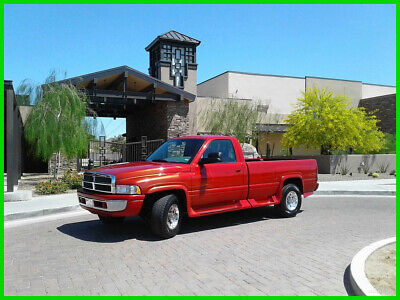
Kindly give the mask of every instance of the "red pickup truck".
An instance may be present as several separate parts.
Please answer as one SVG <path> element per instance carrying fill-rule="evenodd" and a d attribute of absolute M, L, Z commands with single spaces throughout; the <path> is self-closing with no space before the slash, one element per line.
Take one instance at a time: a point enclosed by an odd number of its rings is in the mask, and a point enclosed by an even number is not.
<path fill-rule="evenodd" d="M 274 205 L 285 218 L 295 216 L 300 209 L 302 198 L 311 195 L 318 187 L 317 179 L 318 175 L 316 160 L 278 160 L 264 161 L 260 159 L 245 160 L 240 144 L 236 138 L 221 136 L 191 136 L 170 139 L 163 144 L 144 161 L 109 165 L 88 171 L 83 176 L 82 187 L 78 192 L 79 203 L 85 209 L 97 215 L 103 223 L 113 223 L 122 222 L 125 217 L 140 216 L 150 223 L 153 232 L 160 237 L 169 238 L 178 233 L 183 215 L 194 217 L 264 206 Z"/>

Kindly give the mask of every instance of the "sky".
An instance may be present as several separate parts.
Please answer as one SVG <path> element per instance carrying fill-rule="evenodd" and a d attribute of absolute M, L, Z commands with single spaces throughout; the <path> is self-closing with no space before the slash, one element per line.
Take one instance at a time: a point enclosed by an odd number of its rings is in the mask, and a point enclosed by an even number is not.
<path fill-rule="evenodd" d="M 157 36 L 172 29 L 202 41 L 197 49 L 198 83 L 229 70 L 234 71 L 305 77 L 310 76 L 357 80 L 367 83 L 396 85 L 396 5 L 364 5 L 5 5 L 4 14 L 4 79 L 13 80 L 15 89 L 21 81 L 27 78 L 35 84 L 41 84 L 52 69 L 66 73 L 68 78 L 123 65 L 127 65 L 148 74 L 148 53 L 143 49 Z M 126 132 L 124 119 L 102 119 L 107 138 Z"/>

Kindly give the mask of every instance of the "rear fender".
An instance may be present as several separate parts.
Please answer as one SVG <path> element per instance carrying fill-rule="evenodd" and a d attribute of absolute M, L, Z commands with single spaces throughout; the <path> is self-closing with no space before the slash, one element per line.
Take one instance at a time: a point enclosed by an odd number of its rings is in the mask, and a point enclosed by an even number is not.
<path fill-rule="evenodd" d="M 289 179 L 299 179 L 301 182 L 301 186 L 299 187 L 302 192 L 303 188 L 303 179 L 301 174 L 299 173 L 293 173 L 291 174 L 282 176 L 281 178 L 280 185 L 278 191 L 277 198 L 280 204 L 282 192 L 282 190 L 284 186 L 284 182 Z"/>

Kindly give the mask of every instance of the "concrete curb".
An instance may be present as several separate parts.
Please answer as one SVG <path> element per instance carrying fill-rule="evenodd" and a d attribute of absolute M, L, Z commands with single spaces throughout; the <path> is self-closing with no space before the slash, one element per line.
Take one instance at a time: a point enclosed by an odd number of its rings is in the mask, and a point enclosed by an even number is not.
<path fill-rule="evenodd" d="M 396 191 L 338 191 L 318 191 L 318 190 L 314 192 L 314 195 L 381 195 L 394 196 L 396 195 Z"/>
<path fill-rule="evenodd" d="M 4 216 L 4 221 L 8 221 L 22 219 L 36 217 L 48 215 L 72 211 L 76 210 L 80 208 L 79 204 L 76 205 L 63 207 L 47 209 L 37 210 L 38 211 L 23 212 L 5 215 Z"/>
<path fill-rule="evenodd" d="M 368 257 L 374 252 L 380 248 L 389 244 L 396 242 L 396 236 L 391 238 L 385 239 L 371 244 L 367 246 L 362 249 L 354 256 L 350 265 L 350 282 L 353 290 L 356 295 L 361 296 L 381 296 L 377 290 L 373 287 L 367 278 L 365 272 L 365 263 Z"/>

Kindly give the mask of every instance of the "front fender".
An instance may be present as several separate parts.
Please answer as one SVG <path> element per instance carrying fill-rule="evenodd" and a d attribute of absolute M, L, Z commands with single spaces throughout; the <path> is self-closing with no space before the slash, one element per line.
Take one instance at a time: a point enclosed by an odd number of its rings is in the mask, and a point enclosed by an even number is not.
<path fill-rule="evenodd" d="M 161 192 L 173 190 L 183 190 L 185 193 L 187 199 L 188 195 L 188 191 L 187 188 L 183 185 L 173 184 L 170 185 L 154 186 L 150 188 L 146 191 L 146 194 L 152 194 L 157 192 Z"/>

